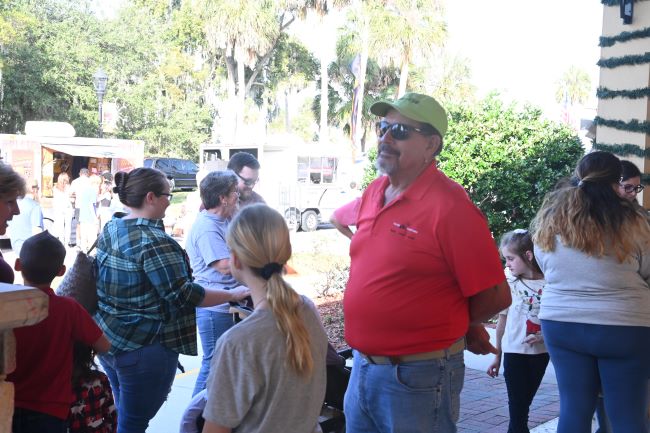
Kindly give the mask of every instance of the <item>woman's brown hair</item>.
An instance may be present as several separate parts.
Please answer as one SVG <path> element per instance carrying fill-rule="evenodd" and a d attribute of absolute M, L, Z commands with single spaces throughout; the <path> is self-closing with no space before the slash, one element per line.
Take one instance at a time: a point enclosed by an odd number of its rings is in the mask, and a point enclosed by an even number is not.
<path fill-rule="evenodd" d="M 640 248 L 646 247 L 650 241 L 650 225 L 643 209 L 618 196 L 615 190 L 621 177 L 621 167 L 620 160 L 610 152 L 596 151 L 584 156 L 577 165 L 575 172 L 577 183 L 564 183 L 557 189 L 547 194 L 540 209 L 532 223 L 533 240 L 541 249 L 552 252 L 555 248 L 556 236 L 565 245 L 595 257 L 602 257 L 611 249 L 621 263 Z"/>

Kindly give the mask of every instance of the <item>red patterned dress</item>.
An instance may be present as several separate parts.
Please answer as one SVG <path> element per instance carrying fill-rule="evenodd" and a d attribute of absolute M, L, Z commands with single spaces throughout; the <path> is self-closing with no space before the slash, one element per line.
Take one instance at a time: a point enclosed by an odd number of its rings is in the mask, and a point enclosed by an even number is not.
<path fill-rule="evenodd" d="M 69 422 L 69 433 L 115 433 L 117 429 L 117 415 L 112 392 L 107 376 L 103 372 L 95 371 L 93 375 L 82 379 L 74 388 L 75 400 L 71 407 Z"/>

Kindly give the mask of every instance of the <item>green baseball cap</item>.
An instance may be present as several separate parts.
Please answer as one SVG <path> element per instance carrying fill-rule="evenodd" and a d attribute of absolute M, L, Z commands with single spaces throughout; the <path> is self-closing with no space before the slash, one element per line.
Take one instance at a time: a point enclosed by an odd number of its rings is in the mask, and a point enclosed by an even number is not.
<path fill-rule="evenodd" d="M 406 93 L 400 98 L 394 101 L 380 101 L 373 104 L 370 108 L 370 113 L 383 117 L 392 109 L 396 110 L 402 115 L 416 121 L 428 124 L 432 126 L 444 137 L 448 127 L 448 121 L 446 112 L 442 106 L 433 98 L 427 95 L 415 93 Z"/>

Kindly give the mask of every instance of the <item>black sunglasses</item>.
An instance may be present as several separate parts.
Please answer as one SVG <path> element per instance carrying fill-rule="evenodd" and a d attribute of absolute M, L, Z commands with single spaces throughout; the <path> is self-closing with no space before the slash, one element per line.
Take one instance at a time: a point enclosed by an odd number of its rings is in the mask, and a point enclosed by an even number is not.
<path fill-rule="evenodd" d="M 419 133 L 426 136 L 434 135 L 436 132 L 431 128 L 418 128 L 413 126 L 400 123 L 391 123 L 384 121 L 376 122 L 376 132 L 378 137 L 381 138 L 390 130 L 391 136 L 397 140 L 405 140 L 409 138 L 411 131 Z"/>
<path fill-rule="evenodd" d="M 634 192 L 638 194 L 639 193 L 644 190 L 644 185 L 638 184 L 640 185 L 626 184 L 621 183 L 620 185 L 624 190 L 627 194 Z"/>
<path fill-rule="evenodd" d="M 243 177 L 237 173 L 235 173 L 237 177 L 239 177 L 245 185 L 249 187 L 253 187 L 254 186 L 258 183 L 259 179 L 260 178 L 252 179 L 247 179 Z"/>

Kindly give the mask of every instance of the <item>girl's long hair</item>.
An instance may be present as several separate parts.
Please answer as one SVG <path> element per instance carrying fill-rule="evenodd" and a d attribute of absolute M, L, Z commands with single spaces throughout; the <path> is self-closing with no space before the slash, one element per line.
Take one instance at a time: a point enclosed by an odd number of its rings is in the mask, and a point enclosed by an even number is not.
<path fill-rule="evenodd" d="M 301 298 L 283 278 L 280 267 L 286 264 L 291 255 L 291 247 L 289 233 L 285 220 L 278 212 L 263 204 L 258 204 L 245 207 L 238 213 L 230 224 L 227 235 L 227 244 L 240 261 L 259 275 L 263 275 L 262 269 L 268 264 L 276 264 L 277 269 L 268 278 L 266 286 L 266 299 L 286 342 L 286 352 L 290 367 L 303 377 L 309 377 L 313 370 L 313 361 L 308 333 L 299 311 L 302 304 Z"/>
<path fill-rule="evenodd" d="M 92 348 L 80 342 L 75 342 L 73 349 L 73 359 L 72 382 L 73 387 L 77 386 L 82 380 L 86 381 L 98 375 L 97 366 L 94 361 L 94 352 Z"/>
<path fill-rule="evenodd" d="M 611 248 L 620 263 L 640 248 L 646 246 L 650 240 L 650 227 L 645 210 L 618 196 L 615 190 L 621 180 L 621 167 L 620 160 L 610 152 L 596 151 L 583 156 L 575 169 L 575 182 L 564 183 L 546 196 L 541 207 L 531 225 L 534 242 L 544 251 L 554 251 L 557 235 L 563 244 L 595 257 L 603 257 Z"/>

